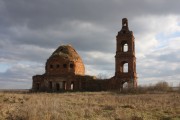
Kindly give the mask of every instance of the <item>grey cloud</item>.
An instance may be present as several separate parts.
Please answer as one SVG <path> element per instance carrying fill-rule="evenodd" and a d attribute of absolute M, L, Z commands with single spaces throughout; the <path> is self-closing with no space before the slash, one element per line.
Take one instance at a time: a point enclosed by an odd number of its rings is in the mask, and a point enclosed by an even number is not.
<path fill-rule="evenodd" d="M 4 20 L 4 21 L 8 21 L 14 25 L 20 25 L 27 24 L 30 29 L 35 29 L 48 28 L 52 25 L 56 25 L 61 23 L 62 21 L 71 20 L 76 20 L 91 21 L 101 23 L 106 23 L 110 25 L 115 21 L 119 21 L 123 17 L 127 17 L 131 19 L 132 17 L 149 14 L 175 14 L 175 13 L 179 14 L 179 8 L 178 4 L 180 1 L 176 0 L 173 0 L 170 2 L 166 0 L 162 1 L 162 0 L 153 1 L 145 0 L 147 1 L 135 0 L 132 1 L 130 0 L 123 1 L 119 0 L 120 1 L 114 0 L 110 1 L 106 0 L 94 0 L 89 1 L 79 0 L 74 1 L 60 0 L 62 1 L 56 0 L 51 1 L 43 0 L 39 0 L 33 1 L 35 0 L 28 1 L 24 0 L 12 1 L 3 0 L 6 10 L 5 15 L 9 18 Z M 113 21 L 110 24 L 109 21 Z"/>
<path fill-rule="evenodd" d="M 58 1 L 60 0 L 48 1 L 41 0 L 35 1 L 24 1 L 26 0 L 11 1 L 3 0 L 5 7 L 4 6 L 5 11 L 0 20 L 4 21 L 1 25 L 7 25 L 11 28 L 12 27 L 18 28 L 20 26 L 25 26 L 29 29 L 28 33 L 23 33 L 26 35 L 18 36 L 14 35 L 10 36 L 7 34 L 8 37 L 12 37 L 11 40 L 14 44 L 23 44 L 42 45 L 48 47 L 54 48 L 55 45 L 62 42 L 69 42 L 75 44 L 75 46 L 80 43 L 82 45 L 77 47 L 80 48 L 84 46 L 83 50 L 90 48 L 88 45 L 90 42 L 90 46 L 93 47 L 99 48 L 101 44 L 97 44 L 97 47 L 94 43 L 98 42 L 98 41 L 102 42 L 106 42 L 112 45 L 111 42 L 107 41 L 107 37 L 105 40 L 100 33 L 89 35 L 90 40 L 84 40 L 85 37 L 79 37 L 73 36 L 67 40 L 68 35 L 66 39 L 60 37 L 59 39 L 55 36 L 47 35 L 45 32 L 46 29 L 52 29 L 57 27 L 61 28 L 64 22 L 71 21 L 75 20 L 88 21 L 92 23 L 103 24 L 101 25 L 116 33 L 120 28 L 120 22 L 123 17 L 127 17 L 130 19 L 137 16 L 137 14 L 133 14 L 138 12 L 138 16 L 143 15 L 154 13 L 158 14 L 158 11 L 162 14 L 162 12 L 167 13 L 165 8 L 163 11 L 163 8 L 169 5 L 169 2 L 155 1 L 157 2 L 134 0 L 136 1 L 115 1 L 117 0 L 109 1 L 104 1 L 100 0 L 96 1 L 86 1 L 82 0 L 74 1 Z M 171 1 L 170 4 L 175 6 L 178 1 Z M 36 31 L 38 34 L 29 34 L 31 30 Z M 172 8 L 171 12 L 177 11 Z M 68 28 L 62 28 L 67 30 L 70 26 L 66 26 Z M 72 39 L 77 39 L 77 42 L 73 41 Z M 108 33 L 104 33 L 105 37 L 106 37 Z M 101 39 L 97 38 L 101 35 Z M 102 47 L 99 49 L 97 50 L 102 50 Z M 0 33 L 6 32 L 5 30 Z M 104 39 L 105 41 L 101 41 L 100 40 Z M 84 44 L 83 45 L 83 41 L 86 41 Z M 111 51 L 111 48 L 107 49 Z M 116 25 L 119 23 L 119 26 Z M 130 6 L 132 7 L 125 7 Z M 138 6 L 141 5 L 141 7 Z M 159 6 L 164 6 L 162 7 Z M 156 9 L 161 9 L 157 10 Z M 59 30 L 62 31 L 64 30 Z M 82 33 L 83 35 L 83 30 Z"/>
<path fill-rule="evenodd" d="M 38 74 L 36 73 L 42 74 L 44 70 L 42 69 L 44 66 L 43 67 L 37 64 L 33 65 L 33 64 L 26 65 L 28 64 L 16 64 L 18 63 L 15 64 L 10 68 L 6 71 L 2 73 L 0 73 L 0 83 L 4 83 L 2 84 L 0 84 L 0 88 L 18 88 L 17 86 L 19 86 L 19 88 L 27 88 L 26 89 L 30 88 L 32 81 L 32 79 L 31 79 L 33 75 Z M 9 85 L 12 87 L 8 87 Z M 5 84 L 7 87 L 4 86 Z M 27 86 L 22 86 L 25 85 Z"/>
<path fill-rule="evenodd" d="M 154 77 L 160 78 L 160 77 L 164 78 L 170 76 L 174 77 L 179 75 L 180 73 L 179 63 L 180 59 L 178 56 L 178 50 L 164 49 L 159 49 L 161 50 L 157 50 L 148 54 L 147 54 L 145 59 L 141 59 L 137 60 L 137 69 L 138 73 L 142 73 L 141 74 L 142 79 L 143 77 L 147 78 Z"/>
<path fill-rule="evenodd" d="M 179 52 L 180 51 L 172 51 L 172 52 L 158 56 L 155 58 L 156 60 L 161 61 L 165 61 L 171 63 L 179 63 L 180 59 L 178 56 Z"/>
<path fill-rule="evenodd" d="M 180 59 L 179 53 L 180 49 L 179 48 L 165 47 L 163 48 L 161 48 L 152 52 L 146 54 L 147 59 L 150 60 L 151 58 L 151 60 L 164 62 L 171 63 L 179 63 Z M 168 42 L 167 45 L 165 46 L 168 46 Z M 176 44 L 176 43 L 177 42 L 173 43 Z M 169 41 L 172 42 L 174 41 Z"/>
<path fill-rule="evenodd" d="M 57 30 L 59 31 L 53 31 L 61 34 L 59 35 L 55 34 L 55 36 L 53 32 L 48 33 L 48 30 L 44 30 L 40 31 L 39 30 L 35 31 L 30 30 L 24 31 L 20 29 L 20 36 L 19 34 L 15 32 L 12 34 L 10 34 L 7 36 L 10 40 L 11 44 L 18 46 L 19 45 L 33 45 L 46 48 L 48 49 L 57 47 L 58 46 L 63 43 L 67 44 L 68 43 L 72 44 L 77 50 L 84 51 L 88 51 L 90 50 L 95 51 L 99 51 L 114 52 L 115 40 L 115 36 L 112 37 L 112 33 L 111 35 L 110 31 L 100 32 L 87 31 L 85 30 L 86 28 L 80 29 L 83 31 L 80 31 L 76 32 L 76 28 L 72 28 L 72 26 L 70 26 L 69 31 L 65 31 L 63 32 L 62 33 L 63 29 Z M 5 47 L 7 45 L 2 43 L 0 43 L 0 45 Z M 105 45 L 109 45 L 108 47 Z M 114 38 L 114 40 L 111 39 Z"/>
<path fill-rule="evenodd" d="M 19 45 L 15 46 L 11 45 L 13 46 L 7 46 L 7 48 L 5 48 L 1 51 L 0 52 L 0 62 L 4 61 L 5 62 L 14 62 L 23 61 L 40 62 L 45 61 L 50 55 L 52 51 L 52 50 L 44 48 L 36 47 L 37 46 L 25 45 Z"/>

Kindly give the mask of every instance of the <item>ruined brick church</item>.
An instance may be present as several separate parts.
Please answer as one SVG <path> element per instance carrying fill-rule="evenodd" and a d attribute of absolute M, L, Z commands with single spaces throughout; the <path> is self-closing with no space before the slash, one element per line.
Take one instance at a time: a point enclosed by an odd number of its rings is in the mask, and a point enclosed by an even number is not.
<path fill-rule="evenodd" d="M 98 91 L 115 90 L 119 90 L 123 89 L 123 83 L 127 83 L 128 87 L 131 87 L 136 88 L 137 86 L 136 62 L 135 51 L 135 44 L 134 39 L 133 32 L 129 30 L 128 26 L 128 22 L 127 18 L 123 18 L 122 21 L 122 27 L 117 36 L 116 37 L 116 44 L 115 67 L 115 74 L 112 78 L 106 79 L 97 79 L 96 77 L 92 76 L 85 75 L 85 67 L 81 58 L 74 48 L 70 45 L 63 45 L 57 48 L 47 60 L 45 68 L 45 73 L 42 75 L 37 75 L 33 76 L 33 81 L 32 90 L 35 91 L 47 91 L 51 92 L 66 91 Z M 127 67 L 125 70 L 125 66 Z"/>

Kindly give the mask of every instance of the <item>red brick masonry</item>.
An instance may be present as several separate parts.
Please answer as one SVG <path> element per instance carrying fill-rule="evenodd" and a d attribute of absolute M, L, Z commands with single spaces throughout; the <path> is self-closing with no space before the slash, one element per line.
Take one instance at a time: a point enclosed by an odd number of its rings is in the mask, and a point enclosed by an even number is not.
<path fill-rule="evenodd" d="M 45 72 L 43 75 L 37 75 L 33 76 L 33 81 L 32 90 L 35 91 L 50 91 L 48 92 L 54 91 L 58 92 L 59 91 L 66 91 L 70 90 L 77 91 L 97 91 L 114 90 L 118 90 L 123 89 L 123 85 L 124 83 L 128 83 L 128 87 L 132 87 L 136 88 L 137 86 L 136 62 L 135 51 L 135 45 L 133 33 L 132 31 L 129 31 L 128 25 L 128 21 L 125 17 L 122 20 L 122 28 L 118 33 L 116 37 L 117 42 L 115 60 L 115 74 L 116 75 L 111 78 L 107 79 L 97 79 L 93 76 L 89 76 L 85 75 L 85 68 L 83 62 L 81 58 L 74 48 L 70 45 L 63 45 L 56 49 L 49 58 L 46 63 Z"/>

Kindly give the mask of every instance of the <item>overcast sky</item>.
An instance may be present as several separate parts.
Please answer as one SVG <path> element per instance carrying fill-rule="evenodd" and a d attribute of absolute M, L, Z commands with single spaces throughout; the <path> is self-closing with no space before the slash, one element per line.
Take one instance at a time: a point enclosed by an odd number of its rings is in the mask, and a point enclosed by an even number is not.
<path fill-rule="evenodd" d="M 129 25 L 129 29 L 133 31 L 135 38 L 135 43 L 137 62 L 138 84 L 143 85 L 154 84 L 160 81 L 166 81 L 175 86 L 180 83 L 180 6 L 180 0 L 0 0 L 0 89 L 19 88 L 31 88 L 32 84 L 32 76 L 38 74 L 43 74 L 44 72 L 45 63 L 48 58 L 57 47 L 63 44 L 70 44 L 75 48 L 82 58 L 86 69 L 86 74 L 91 75 L 97 75 L 101 74 L 107 77 L 111 77 L 114 75 L 115 63 L 114 59 L 116 46 L 116 36 L 121 27 L 122 18 L 128 18 Z"/>

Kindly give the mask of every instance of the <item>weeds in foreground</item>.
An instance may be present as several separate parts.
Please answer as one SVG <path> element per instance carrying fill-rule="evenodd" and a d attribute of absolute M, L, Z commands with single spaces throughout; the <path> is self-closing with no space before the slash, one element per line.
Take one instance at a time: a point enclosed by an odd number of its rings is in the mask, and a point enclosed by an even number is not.
<path fill-rule="evenodd" d="M 11 92 L 0 92 L 0 120 L 62 120 L 108 120 L 180 120 L 180 93 L 179 95 L 180 87 L 175 92 L 168 84 L 164 82 L 160 82 L 153 86 L 140 86 L 136 89 L 125 89 L 121 92 L 117 91 L 109 92 L 84 92 L 62 93 L 45 93 Z"/>
<path fill-rule="evenodd" d="M 73 119 L 84 120 L 88 119 L 91 120 L 98 120 L 96 119 L 103 120 L 157 120 L 155 119 L 164 120 L 176 120 L 180 119 L 180 94 L 175 92 L 171 93 L 151 94 L 115 94 L 111 92 L 84 92 L 82 93 L 78 92 L 73 93 L 60 93 L 62 94 L 54 93 L 35 93 L 27 94 L 5 93 L 0 93 L 0 119 L 5 120 L 3 119 L 12 120 L 41 120 L 39 119 L 46 120 L 69 120 Z"/>
<path fill-rule="evenodd" d="M 121 91 L 114 91 L 117 93 L 123 94 L 121 93 L 128 94 L 145 94 L 149 93 L 147 94 L 152 93 L 165 93 L 172 92 L 176 92 L 180 93 L 180 86 L 175 89 L 166 82 L 161 81 L 154 85 L 144 86 L 138 86 L 138 87 L 134 89 L 135 88 L 130 88 L 126 87 Z"/>

